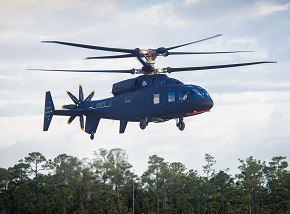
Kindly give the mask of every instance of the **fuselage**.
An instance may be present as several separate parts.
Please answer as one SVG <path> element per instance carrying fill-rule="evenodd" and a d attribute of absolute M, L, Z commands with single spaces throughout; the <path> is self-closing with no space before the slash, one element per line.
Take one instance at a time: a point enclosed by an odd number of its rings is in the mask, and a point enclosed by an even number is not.
<path fill-rule="evenodd" d="M 143 120 L 145 117 L 150 118 L 149 122 L 162 122 L 170 119 L 187 117 L 209 111 L 213 106 L 213 102 L 206 90 L 199 86 L 193 85 L 186 85 L 176 79 L 170 78 L 163 74 L 158 74 L 156 75 L 140 76 L 138 80 L 135 79 L 135 87 L 132 87 L 131 91 L 125 91 L 110 98 L 99 100 L 94 100 L 82 103 L 81 109 L 87 109 L 90 111 L 85 115 L 89 117 L 91 116 L 108 119 L 137 122 Z"/>

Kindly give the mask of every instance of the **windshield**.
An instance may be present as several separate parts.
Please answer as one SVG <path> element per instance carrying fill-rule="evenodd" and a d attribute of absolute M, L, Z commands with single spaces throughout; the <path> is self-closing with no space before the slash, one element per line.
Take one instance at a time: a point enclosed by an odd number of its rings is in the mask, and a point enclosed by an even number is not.
<path fill-rule="evenodd" d="M 189 93 L 193 96 L 197 96 L 203 98 L 210 98 L 210 96 L 206 90 L 198 86 L 197 87 L 189 86 L 188 85 Z"/>

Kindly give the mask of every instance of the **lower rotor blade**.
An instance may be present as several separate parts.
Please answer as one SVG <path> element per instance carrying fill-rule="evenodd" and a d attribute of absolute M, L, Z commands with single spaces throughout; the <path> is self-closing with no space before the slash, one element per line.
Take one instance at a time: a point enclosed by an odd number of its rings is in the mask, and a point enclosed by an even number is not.
<path fill-rule="evenodd" d="M 84 97 L 83 92 L 82 86 L 83 85 L 79 84 L 79 102 L 82 102 Z"/>
<path fill-rule="evenodd" d="M 90 101 L 94 95 L 95 91 L 94 89 L 87 97 L 85 100 L 86 101 Z"/>
<path fill-rule="evenodd" d="M 69 124 L 77 117 L 75 116 L 71 116 L 68 121 L 67 123 Z"/>
<path fill-rule="evenodd" d="M 67 90 L 66 92 L 76 105 L 80 104 L 79 103 L 79 100 L 71 93 Z"/>
<path fill-rule="evenodd" d="M 80 126 L 82 131 L 84 131 L 84 118 L 82 114 L 80 117 L 79 115 L 80 121 Z"/>
<path fill-rule="evenodd" d="M 132 68 L 134 69 L 124 70 L 74 70 L 58 69 L 25 69 L 28 70 L 32 70 L 45 71 L 49 71 L 66 72 L 83 72 L 100 73 L 126 73 L 133 74 L 138 73 L 139 69 L 136 69 Z"/>
<path fill-rule="evenodd" d="M 278 62 L 266 61 L 261 61 L 259 62 L 242 63 L 236 64 L 230 64 L 222 65 L 206 66 L 194 67 L 190 67 L 172 68 L 170 67 L 163 69 L 163 73 L 169 73 L 176 72 L 187 71 L 204 70 L 217 69 L 233 67 L 237 67 L 253 65 L 257 64 L 272 63 L 276 63 Z"/>

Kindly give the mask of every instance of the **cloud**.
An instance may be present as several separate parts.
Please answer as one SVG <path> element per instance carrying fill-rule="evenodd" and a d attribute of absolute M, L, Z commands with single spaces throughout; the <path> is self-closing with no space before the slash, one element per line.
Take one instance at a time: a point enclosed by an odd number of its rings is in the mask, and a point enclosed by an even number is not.
<path fill-rule="evenodd" d="M 284 11 L 289 10 L 290 6 L 290 3 L 282 4 L 274 4 L 273 1 L 259 1 L 258 3 L 257 1 L 258 10 L 256 15 L 258 16 L 263 15 L 261 16 L 272 14 L 270 13 L 280 12 Z"/>
<path fill-rule="evenodd" d="M 193 5 L 198 3 L 200 1 L 198 0 L 185 0 L 185 3 L 186 5 L 189 4 Z"/>

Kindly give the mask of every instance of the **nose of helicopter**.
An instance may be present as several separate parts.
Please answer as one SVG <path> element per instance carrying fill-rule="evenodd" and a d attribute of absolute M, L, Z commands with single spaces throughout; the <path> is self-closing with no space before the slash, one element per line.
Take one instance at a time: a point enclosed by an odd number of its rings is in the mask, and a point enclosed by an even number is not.
<path fill-rule="evenodd" d="M 202 108 L 205 110 L 210 110 L 213 106 L 214 104 L 212 99 L 210 98 L 205 98 L 207 99 L 203 99 L 202 104 Z"/>
<path fill-rule="evenodd" d="M 213 105 L 213 100 L 210 98 L 204 98 L 202 99 L 197 102 L 195 100 L 194 104 L 195 103 L 193 107 L 195 109 L 188 114 L 190 116 L 200 114 L 206 112 L 207 112 L 212 108 L 214 104 Z"/>

